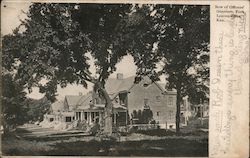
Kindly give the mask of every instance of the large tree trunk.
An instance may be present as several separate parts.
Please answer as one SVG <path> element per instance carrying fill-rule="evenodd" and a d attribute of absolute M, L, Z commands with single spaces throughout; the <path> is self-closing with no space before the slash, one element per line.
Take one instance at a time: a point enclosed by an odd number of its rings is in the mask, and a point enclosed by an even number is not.
<path fill-rule="evenodd" d="M 98 88 L 99 90 L 102 94 L 102 95 L 106 101 L 106 103 L 104 111 L 104 129 L 103 134 L 109 136 L 111 136 L 112 132 L 113 121 L 112 120 L 113 109 L 113 105 L 111 100 L 107 92 L 101 85 L 97 83 Z"/>
<path fill-rule="evenodd" d="M 180 132 L 180 110 L 181 96 L 181 92 L 180 88 L 177 88 L 177 93 L 176 106 L 177 106 L 176 113 L 176 133 L 179 134 Z"/>

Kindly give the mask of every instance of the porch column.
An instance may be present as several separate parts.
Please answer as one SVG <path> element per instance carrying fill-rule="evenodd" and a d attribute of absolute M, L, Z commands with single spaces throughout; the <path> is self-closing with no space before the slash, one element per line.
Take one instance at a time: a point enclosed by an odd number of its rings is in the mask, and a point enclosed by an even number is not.
<path fill-rule="evenodd" d="M 114 125 L 116 125 L 116 113 L 114 113 Z"/>
<path fill-rule="evenodd" d="M 92 124 L 92 121 L 91 116 L 92 112 L 89 112 L 89 123 Z"/>
<path fill-rule="evenodd" d="M 89 124 L 90 123 L 89 116 L 89 112 L 87 112 L 87 123 Z"/>
<path fill-rule="evenodd" d="M 85 118 L 84 117 L 84 111 L 82 111 L 81 116 L 81 117 L 82 122 Z"/>
<path fill-rule="evenodd" d="M 126 112 L 125 115 L 126 113 L 125 120 L 126 118 L 125 122 L 125 125 L 127 125 L 127 119 L 128 111 L 126 111 Z"/>
<path fill-rule="evenodd" d="M 99 113 L 99 124 L 101 124 L 101 120 L 102 118 L 100 110 L 98 113 Z"/>

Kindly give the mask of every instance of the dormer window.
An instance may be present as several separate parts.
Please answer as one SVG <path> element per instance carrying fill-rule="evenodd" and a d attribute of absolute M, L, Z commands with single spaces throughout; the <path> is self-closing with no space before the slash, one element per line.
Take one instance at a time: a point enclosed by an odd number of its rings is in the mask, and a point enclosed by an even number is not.
<path fill-rule="evenodd" d="M 119 101 L 118 97 L 117 97 L 114 99 L 117 104 Z"/>
<path fill-rule="evenodd" d="M 146 98 L 144 100 L 144 105 L 148 105 L 149 104 L 149 100 L 150 99 Z"/>
<path fill-rule="evenodd" d="M 152 83 L 151 80 L 147 79 L 144 79 L 142 83 L 142 86 L 146 88 L 147 87 Z"/>
<path fill-rule="evenodd" d="M 156 96 L 156 101 L 159 102 L 161 101 L 161 97 L 160 96 Z"/>

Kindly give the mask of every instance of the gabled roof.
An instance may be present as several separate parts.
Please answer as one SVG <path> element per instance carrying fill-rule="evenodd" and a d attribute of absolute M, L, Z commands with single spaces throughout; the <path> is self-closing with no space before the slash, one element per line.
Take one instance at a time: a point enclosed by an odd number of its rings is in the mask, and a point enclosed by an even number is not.
<path fill-rule="evenodd" d="M 87 98 L 88 99 L 90 96 L 91 98 L 91 93 L 87 93 L 86 95 L 78 95 L 80 96 L 76 95 L 69 95 L 65 96 L 65 98 L 67 101 L 68 105 L 79 105 L 85 102 Z"/>
<path fill-rule="evenodd" d="M 92 100 L 92 91 L 89 92 L 85 95 L 80 98 L 77 104 L 79 105 L 86 104 L 84 103 L 89 102 L 89 100 Z"/>
<path fill-rule="evenodd" d="M 62 101 L 58 101 L 54 103 L 51 105 L 51 108 L 52 112 L 57 112 L 66 110 L 64 109 L 64 105 Z"/>
<path fill-rule="evenodd" d="M 112 99 L 117 96 L 120 92 L 124 91 L 128 91 L 135 85 L 134 80 L 135 80 L 135 76 L 133 76 L 126 78 L 122 79 L 110 78 L 106 81 L 105 88 L 108 93 Z M 90 92 L 85 95 L 78 95 L 80 96 L 74 95 L 69 95 L 65 96 L 65 99 L 69 107 L 73 107 L 69 109 L 72 109 L 76 108 L 79 109 L 86 109 L 90 108 L 90 103 L 92 99 L 92 92 Z M 151 83 L 154 84 L 156 84 L 159 89 L 163 92 L 171 93 L 175 94 L 177 92 L 173 91 L 166 91 L 165 88 L 165 84 L 156 82 Z M 147 80 L 151 80 L 146 75 L 146 77 L 142 79 L 147 82 Z"/>
<path fill-rule="evenodd" d="M 76 114 L 73 112 L 62 112 L 61 114 L 64 116 L 68 117 L 72 117 Z"/>
<path fill-rule="evenodd" d="M 158 84 L 159 88 L 160 86 L 161 88 L 165 93 L 166 94 L 171 94 L 175 95 L 177 93 L 176 89 L 168 90 L 166 90 L 166 84 L 164 83 L 155 82 L 157 86 Z"/>
<path fill-rule="evenodd" d="M 73 95 L 66 95 L 65 98 L 67 102 L 67 103 L 69 106 L 73 106 L 77 104 L 78 102 L 83 96 Z"/>
<path fill-rule="evenodd" d="M 160 88 L 165 91 L 166 87 L 165 89 L 166 84 L 162 83 L 157 83 Z"/>
<path fill-rule="evenodd" d="M 132 88 L 134 84 L 135 76 L 132 76 L 127 78 L 121 79 L 111 78 L 106 81 L 105 87 L 107 91 L 111 98 L 114 98 L 119 92 L 124 91 L 128 91 Z M 159 89 L 163 92 L 171 93 L 175 94 L 176 92 L 175 90 L 169 91 L 165 89 L 165 85 L 164 83 L 154 82 L 151 84 L 156 84 Z M 148 76 L 144 77 L 145 80 L 150 80 Z"/>
<path fill-rule="evenodd" d="M 90 108 L 90 102 L 92 99 L 92 91 L 90 92 L 85 95 L 83 96 L 85 97 L 80 98 L 77 104 L 77 106 L 78 104 L 77 109 L 86 109 Z"/>
<path fill-rule="evenodd" d="M 124 91 L 128 91 L 134 84 L 134 82 L 135 76 L 132 76 L 127 78 L 121 79 L 111 78 L 106 81 L 105 87 L 108 93 L 108 94 L 113 95 L 111 94 L 116 94 L 118 92 Z"/>

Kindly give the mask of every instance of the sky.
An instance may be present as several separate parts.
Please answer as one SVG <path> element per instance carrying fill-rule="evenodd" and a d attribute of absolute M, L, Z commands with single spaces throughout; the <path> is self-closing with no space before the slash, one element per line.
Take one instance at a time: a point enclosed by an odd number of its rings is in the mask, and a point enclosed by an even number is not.
<path fill-rule="evenodd" d="M 13 29 L 15 29 L 19 24 L 20 26 L 20 19 L 22 19 L 22 20 L 27 17 L 26 16 L 22 11 L 27 12 L 30 5 L 30 3 L 28 2 L 20 2 L 22 1 L 16 2 L 9 2 L 3 1 L 1 4 L 1 34 L 5 35 L 8 34 L 12 33 Z"/>
<path fill-rule="evenodd" d="M 30 4 L 29 2 L 22 2 L 18 1 L 20 2 L 2 2 L 1 7 L 1 34 L 4 35 L 12 33 L 12 32 L 16 27 L 20 25 L 20 19 L 26 19 L 26 15 L 22 11 L 27 12 L 29 8 Z M 112 74 L 111 74 L 110 78 L 115 78 L 117 73 L 123 73 L 124 78 L 132 76 L 134 76 L 136 72 L 136 67 L 132 56 L 125 56 L 121 61 L 121 62 L 117 64 L 117 70 Z M 74 85 L 69 85 L 65 88 L 60 88 L 62 87 L 58 86 L 58 94 L 57 99 L 60 100 L 64 99 L 65 94 L 66 95 L 79 95 L 79 93 L 85 94 L 92 89 L 91 83 L 88 87 L 88 89 L 86 89 L 82 86 L 73 84 Z M 38 88 L 34 88 L 32 89 L 32 93 L 28 94 L 27 96 L 31 98 L 38 99 L 42 98 L 45 95 L 40 93 L 39 92 Z M 161 77 L 161 81 L 164 82 L 164 77 Z M 93 64 L 92 62 L 92 67 L 89 69 L 94 69 Z"/>

